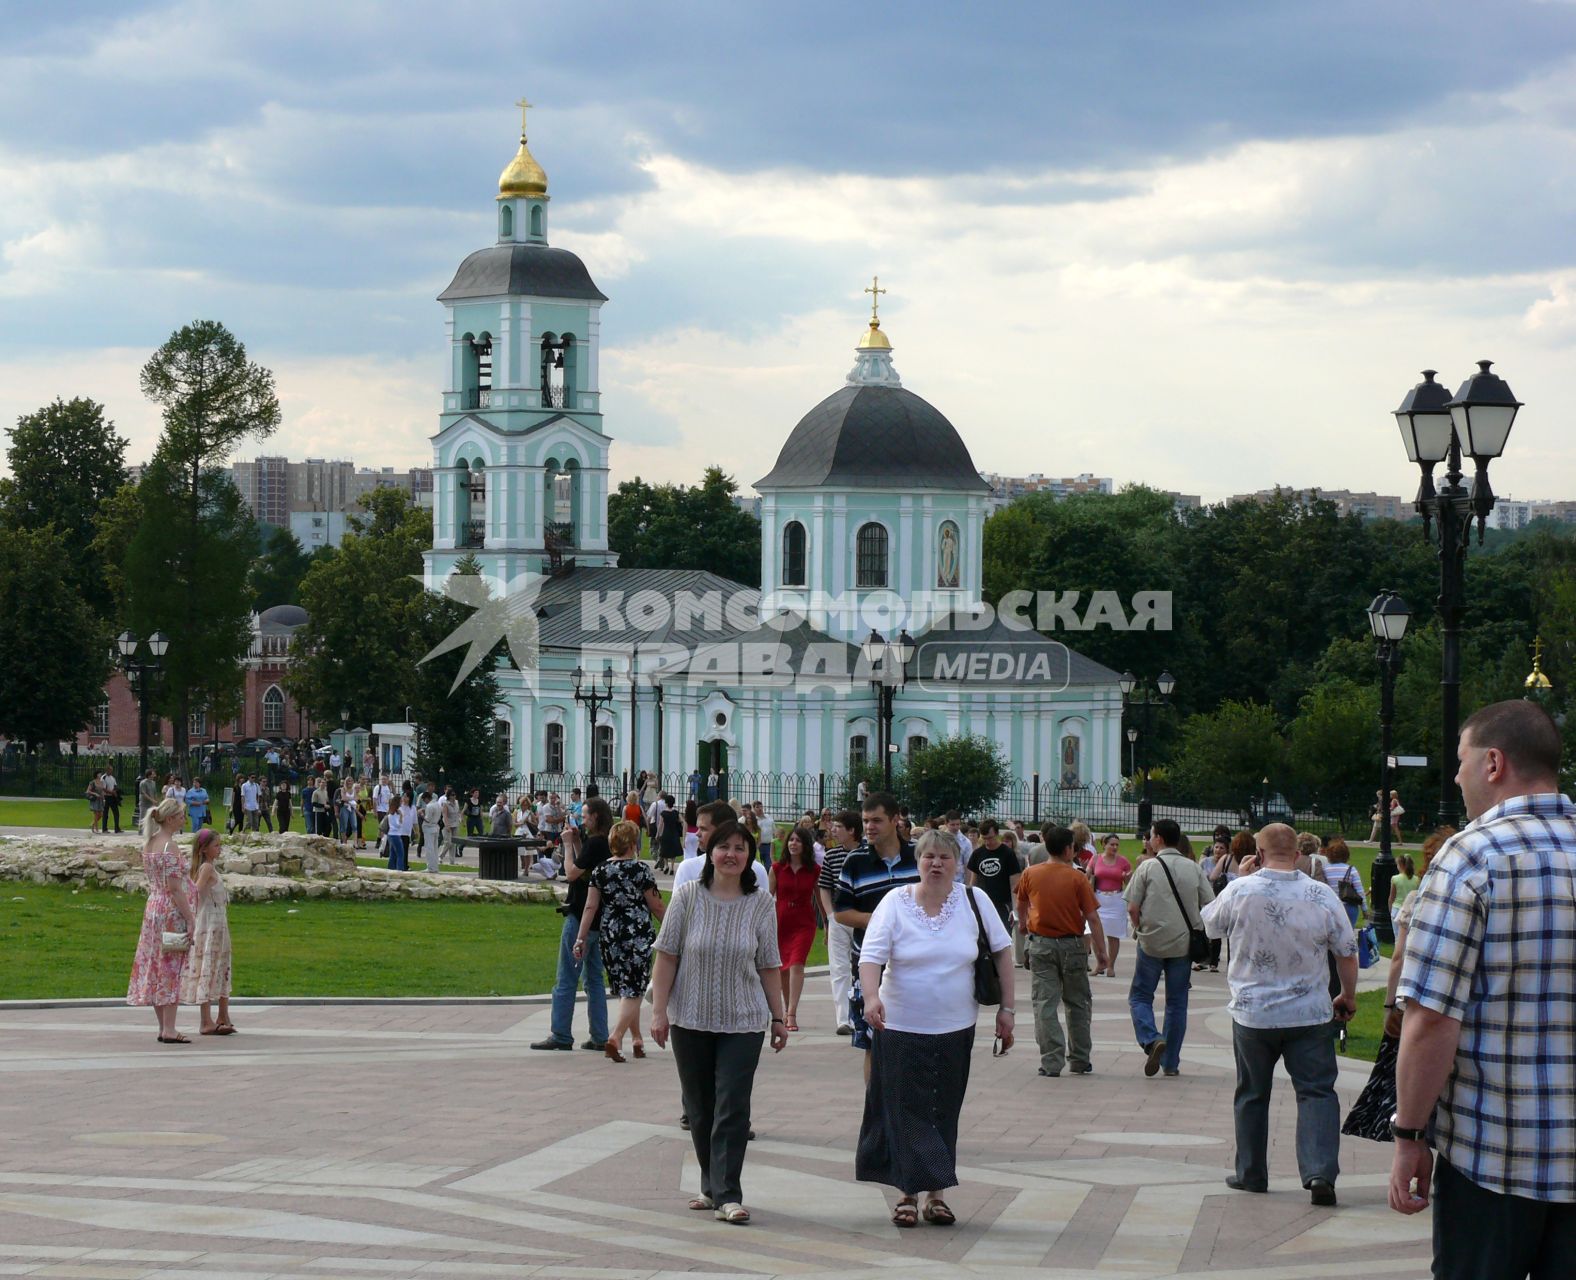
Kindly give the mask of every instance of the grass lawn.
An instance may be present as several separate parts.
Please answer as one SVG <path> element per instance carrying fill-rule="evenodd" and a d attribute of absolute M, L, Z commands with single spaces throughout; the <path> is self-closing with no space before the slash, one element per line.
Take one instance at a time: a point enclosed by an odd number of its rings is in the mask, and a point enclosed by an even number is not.
<path fill-rule="evenodd" d="M 86 833 L 89 829 L 92 816 L 84 799 L 62 799 L 0 798 L 0 826 L 49 827 L 74 828 Z M 121 811 L 122 830 L 130 830 L 134 809 L 123 803 Z"/>
<path fill-rule="evenodd" d="M 234 947 L 234 992 L 246 996 L 471 996 L 540 994 L 552 989 L 563 917 L 547 904 L 301 899 L 266 903 L 231 903 L 229 917 Z M 103 889 L 0 881 L 0 999 L 123 997 L 141 924 L 144 898 Z M 824 939 L 817 939 L 809 963 L 826 963 Z"/>

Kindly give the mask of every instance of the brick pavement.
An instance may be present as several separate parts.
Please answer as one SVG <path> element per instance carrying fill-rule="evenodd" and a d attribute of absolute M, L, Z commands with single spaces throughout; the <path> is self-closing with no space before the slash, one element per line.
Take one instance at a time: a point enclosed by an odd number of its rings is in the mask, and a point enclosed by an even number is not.
<path fill-rule="evenodd" d="M 1383 1204 L 1389 1147 L 1343 1139 L 1339 1209 L 1314 1209 L 1296 1181 L 1290 1082 L 1274 1101 L 1270 1196 L 1233 1195 L 1221 1183 L 1230 1165 L 1232 1072 L 1223 976 L 1198 975 L 1181 1077 L 1144 1079 L 1125 1010 L 1126 981 L 1095 980 L 1095 1075 L 1040 1079 L 1032 1042 L 995 1061 L 981 1040 L 963 1118 L 956 1228 L 897 1231 L 887 1220 L 892 1193 L 852 1181 L 852 1147 L 862 1105 L 858 1054 L 834 1035 L 825 977 L 811 977 L 800 1017 L 806 1029 L 780 1057 L 766 1056 L 756 1085 L 756 1130 L 743 1182 L 755 1223 L 732 1229 L 683 1207 L 698 1180 L 688 1136 L 677 1127 L 678 1085 L 667 1053 L 620 1067 L 589 1053 L 538 1053 L 526 1046 L 546 1030 L 545 1005 L 236 1005 L 239 1036 L 157 1045 L 151 1012 L 119 1008 L 0 1010 L 0 1275 L 104 1277 L 569 1277 L 586 1280 L 663 1276 L 922 1276 L 1321 1277 L 1359 1267 L 1369 1277 L 1426 1276 L 1428 1215 L 1402 1220 Z M 1366 1077 L 1360 1063 L 1341 1077 L 1347 1102 Z"/>

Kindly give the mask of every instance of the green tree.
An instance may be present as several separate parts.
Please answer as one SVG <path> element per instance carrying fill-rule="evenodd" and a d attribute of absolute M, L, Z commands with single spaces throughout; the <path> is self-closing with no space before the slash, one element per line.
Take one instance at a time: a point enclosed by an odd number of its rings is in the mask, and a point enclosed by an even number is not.
<path fill-rule="evenodd" d="M 249 575 L 249 585 L 254 597 L 254 606 L 259 612 L 273 606 L 299 603 L 300 585 L 312 559 L 289 529 L 275 526 L 267 535 L 261 554 L 252 566 Z"/>
<path fill-rule="evenodd" d="M 110 617 L 117 622 L 116 630 L 129 616 L 129 592 L 124 570 L 126 552 L 143 519 L 140 482 L 124 484 L 101 500 L 94 522 L 94 535 L 90 548 L 91 558 L 104 568 L 104 577 L 111 603 Z"/>
<path fill-rule="evenodd" d="M 1272 786 L 1279 785 L 1283 775 L 1286 748 L 1273 707 L 1258 702 L 1226 700 L 1215 711 L 1190 715 L 1182 725 L 1179 745 L 1169 768 L 1174 785 L 1187 797 L 1217 803 L 1244 804 L 1260 792 L 1263 778 L 1268 777 Z"/>
<path fill-rule="evenodd" d="M 339 548 L 315 555 L 300 585 L 299 602 L 310 618 L 294 637 L 287 684 L 294 698 L 319 721 L 337 723 L 340 709 L 348 710 L 353 724 L 403 719 L 415 663 L 431 646 L 424 644 L 423 553 L 431 544 L 431 517 L 401 491 L 383 488 L 367 496 L 365 513 L 355 519 Z"/>
<path fill-rule="evenodd" d="M 157 455 L 139 485 L 137 501 L 144 514 L 123 554 L 127 592 L 126 625 L 142 637 L 161 629 L 170 639 L 156 709 L 175 723 L 177 751 L 185 751 L 188 715 L 199 708 L 216 720 L 235 714 L 243 677 L 241 662 L 251 646 L 251 597 L 246 578 L 256 548 L 256 529 L 250 512 L 227 473 L 211 469 L 200 474 L 197 525 L 161 517 L 161 513 L 186 509 L 185 477 Z"/>
<path fill-rule="evenodd" d="M 759 586 L 761 546 L 760 521 L 734 504 L 738 484 L 716 467 L 708 467 L 699 486 L 650 485 L 639 479 L 622 482 L 608 501 L 609 544 L 623 567 L 705 570 L 747 585 Z"/>
<path fill-rule="evenodd" d="M 9 429 L 10 443 L 7 455 L 12 477 L 0 480 L 0 521 L 11 528 L 40 529 L 51 526 L 60 533 L 65 553 L 59 564 L 101 616 L 109 616 L 112 602 L 104 581 L 103 568 L 91 551 L 96 530 L 95 517 L 102 502 L 126 483 L 124 457 L 127 443 L 104 416 L 103 406 L 87 398 L 65 401 L 57 398 L 53 403 L 19 418 L 15 427 Z"/>
<path fill-rule="evenodd" d="M 59 572 L 67 553 L 65 537 L 48 524 L 40 529 L 0 529 L 0 673 L 0 734 L 36 747 L 72 737 L 89 722 L 94 708 L 100 703 L 109 669 L 111 641 L 108 625 L 85 603 L 74 582 Z"/>
<path fill-rule="evenodd" d="M 141 372 L 142 393 L 163 408 L 164 430 L 154 459 L 167 475 L 160 482 L 157 522 L 185 535 L 177 541 L 160 537 L 161 553 L 142 562 L 157 565 L 171 578 L 170 584 L 145 582 L 165 612 L 164 629 L 205 662 L 201 667 L 182 662 L 179 680 L 172 663 L 169 685 L 178 754 L 186 750 L 188 714 L 199 689 L 215 697 L 245 652 L 250 637 L 245 628 L 250 602 L 245 592 L 247 571 L 256 546 L 253 536 L 235 586 L 216 599 L 202 591 L 220 569 L 235 573 L 234 546 L 205 540 L 205 526 L 221 537 L 236 524 L 228 518 L 229 500 L 212 478 L 246 437 L 267 438 L 277 427 L 281 416 L 270 370 L 248 360 L 244 346 L 218 321 L 198 321 L 177 330 L 149 360 Z M 147 615 L 134 584 L 133 611 Z M 144 502 L 151 517 L 156 508 Z M 165 543 L 174 554 L 162 554 Z"/>
<path fill-rule="evenodd" d="M 908 802 L 917 819 L 940 814 L 956 809 L 966 814 L 984 813 L 997 802 L 1012 781 L 1010 766 L 1004 753 L 994 741 L 977 735 L 959 735 L 939 739 L 910 753 L 902 779 Z"/>
<path fill-rule="evenodd" d="M 485 659 L 456 686 L 455 679 L 466 652 L 462 648 L 421 661 L 409 683 L 417 729 L 416 768 L 424 778 L 454 785 L 461 794 L 476 786 L 487 796 L 512 787 L 516 780 L 506 759 L 504 741 L 495 729 L 501 697 L 495 659 L 503 653 L 501 640 L 499 650 Z M 424 592 L 418 604 L 425 654 L 469 618 L 471 610 L 441 592 Z M 456 563 L 455 574 L 479 576 L 481 566 L 469 555 Z"/>
<path fill-rule="evenodd" d="M 1358 812 L 1371 800 L 1380 772 L 1379 692 L 1376 680 L 1362 685 L 1343 680 L 1329 680 L 1308 690 L 1289 729 L 1289 773 L 1300 789 L 1311 789 L 1324 810 L 1341 803 Z"/>

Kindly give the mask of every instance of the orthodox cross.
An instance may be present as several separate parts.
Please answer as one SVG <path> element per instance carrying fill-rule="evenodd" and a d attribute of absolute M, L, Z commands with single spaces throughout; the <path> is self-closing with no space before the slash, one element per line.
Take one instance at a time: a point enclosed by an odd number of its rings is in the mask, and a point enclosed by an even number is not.
<path fill-rule="evenodd" d="M 889 291 L 879 286 L 879 276 L 873 276 L 872 286 L 867 287 L 862 291 L 872 295 L 872 327 L 879 326 L 878 314 L 879 296 Z"/>
<path fill-rule="evenodd" d="M 526 119 L 527 111 L 532 105 L 523 97 L 514 104 L 521 109 L 521 135 L 522 141 L 526 136 Z"/>

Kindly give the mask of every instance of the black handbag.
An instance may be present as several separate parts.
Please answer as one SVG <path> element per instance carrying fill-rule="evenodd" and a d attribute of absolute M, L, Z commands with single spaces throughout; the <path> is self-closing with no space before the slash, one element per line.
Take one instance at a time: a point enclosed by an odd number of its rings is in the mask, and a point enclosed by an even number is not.
<path fill-rule="evenodd" d="M 989 942 L 978 903 L 972 890 L 965 887 L 965 893 L 976 917 L 978 929 L 978 948 L 974 966 L 974 996 L 979 1004 L 989 1006 L 1001 1004 L 1003 995 L 999 972 L 989 948 Z"/>
<path fill-rule="evenodd" d="M 1209 961 L 1211 950 L 1210 940 L 1207 934 L 1201 927 L 1195 928 L 1183 903 L 1172 876 L 1162 857 L 1158 854 L 1155 859 L 1165 875 L 1183 918 L 1189 929 L 1189 950 L 1188 957 L 1194 964 Z"/>

